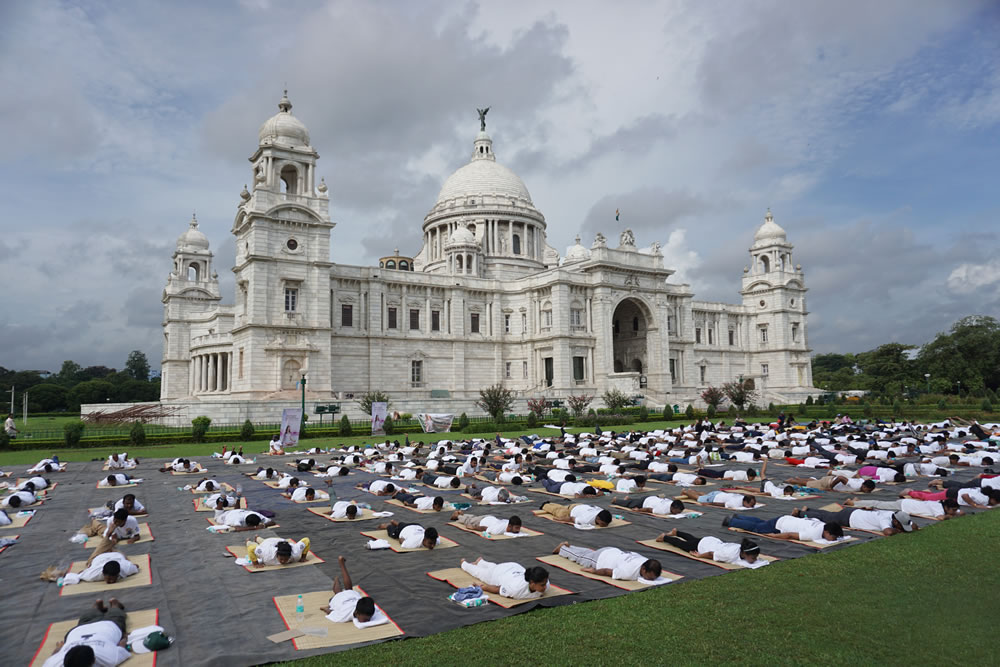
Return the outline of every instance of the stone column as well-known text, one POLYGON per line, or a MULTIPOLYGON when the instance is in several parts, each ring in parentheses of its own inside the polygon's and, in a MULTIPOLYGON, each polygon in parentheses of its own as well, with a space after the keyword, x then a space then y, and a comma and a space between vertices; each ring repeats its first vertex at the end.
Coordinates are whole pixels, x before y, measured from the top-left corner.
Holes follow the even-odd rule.
POLYGON ((234 357, 233 353, 228 353, 227 357, 228 361, 227 389, 231 391, 231 378, 233 377, 233 373, 234 357))
POLYGON ((216 370, 216 366, 214 362, 214 354, 207 355, 208 367, 208 376, 207 391, 211 392, 215 390, 216 370))

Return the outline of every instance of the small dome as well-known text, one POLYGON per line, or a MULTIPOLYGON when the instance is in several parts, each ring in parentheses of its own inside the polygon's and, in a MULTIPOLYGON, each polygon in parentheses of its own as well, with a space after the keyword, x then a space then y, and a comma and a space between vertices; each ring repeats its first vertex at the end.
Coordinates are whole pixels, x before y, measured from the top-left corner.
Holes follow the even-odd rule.
POLYGON ((467 228, 465 226, 459 225, 451 234, 447 246, 464 245, 476 245, 477 242, 473 233, 467 228))
POLYGON ((177 250, 209 250, 209 240, 198 228, 198 222, 194 214, 189 224, 189 229, 179 236, 177 242, 177 250))
POLYGON ((764 222, 757 230, 754 237, 754 246, 770 243, 785 243, 787 239, 785 230, 774 222, 770 209, 768 209, 764 222))
POLYGON ((276 144, 289 145, 293 147, 310 147, 310 138, 308 130, 304 124, 291 114, 292 105, 287 96, 287 89, 279 104, 279 112, 270 118, 259 128, 259 145, 276 144))
POLYGON ((577 236, 575 240, 575 244, 568 249, 563 263, 568 263, 582 261, 590 258, 590 251, 581 245, 579 236, 577 236))

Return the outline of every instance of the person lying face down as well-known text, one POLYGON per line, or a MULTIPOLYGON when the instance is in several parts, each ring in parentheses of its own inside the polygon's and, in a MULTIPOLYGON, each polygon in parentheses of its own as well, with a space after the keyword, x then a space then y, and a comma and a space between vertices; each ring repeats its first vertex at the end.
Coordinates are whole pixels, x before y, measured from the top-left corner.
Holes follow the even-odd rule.
POLYGON ((111 598, 106 606, 103 599, 97 600, 91 609, 80 617, 76 626, 67 633, 64 640, 57 645, 57 652, 44 661, 42 667, 83 666, 99 665, 103 666, 116 666, 129 659, 132 654, 124 647, 127 637, 125 608, 117 599, 111 598))
POLYGON ((697 558, 706 558, 719 562, 740 565, 744 567, 751 566, 756 563, 760 555, 760 547, 752 540, 745 538, 739 543, 725 542, 713 536, 699 538, 691 534, 674 529, 657 537, 655 541, 668 543, 685 551, 697 558))
POLYGON ((98 485, 102 487, 110 487, 129 484, 131 478, 129 475, 122 473, 117 473, 115 474, 110 474, 105 478, 99 481, 98 485))
POLYGON ((545 568, 538 566, 526 568, 516 562, 492 563, 480 557, 475 561, 470 563, 462 559, 461 568, 481 582, 480 586, 483 591, 514 599, 532 599, 541 597, 549 587, 549 575, 545 568))
POLYGON ((263 539, 257 537, 256 541, 247 541, 247 556, 253 565, 258 568, 268 566, 285 565, 295 562, 305 562, 310 548, 310 539, 305 537, 298 541, 290 540, 274 537, 263 539))
POLYGON ((390 496, 396 493, 396 487, 391 483, 385 480, 375 480, 359 483, 356 488, 366 490, 375 495, 380 496, 390 496))
POLYGON ((393 496, 394 499, 402 503, 408 507, 412 507, 421 510, 426 510, 441 511, 444 507, 444 498, 440 496, 429 497, 416 494, 412 494, 402 491, 397 491, 393 496))
POLYGON ((389 523, 381 524, 376 528, 380 530, 386 530, 389 537, 400 542, 402 549, 416 549, 422 547, 428 549, 434 549, 439 539, 438 531, 432 527, 425 528, 418 524, 409 523, 393 520, 389 523))
POLYGON ((648 496, 644 498, 624 498, 612 497, 612 504, 628 508, 638 512, 665 516, 678 515, 685 511, 685 507, 682 501, 675 499, 658 496, 648 496))
POLYGON ((540 509, 551 516, 557 521, 565 523, 571 523, 579 527, 608 527, 613 520, 612 514, 607 510, 597 506, 573 503, 568 505, 562 505, 558 503, 543 503, 540 509))
POLYGON ((248 531, 268 527, 274 525, 274 521, 256 512, 250 510, 236 509, 221 511, 216 511, 214 519, 217 524, 229 526, 236 532, 248 531))
POLYGON ((89 566, 79 574, 71 573, 64 574, 64 585, 72 585, 83 581, 88 582, 103 581, 107 584, 113 584, 122 579, 133 575, 139 572, 139 567, 130 561, 119 552, 106 552, 95 557, 89 566))
MULTIPOLYGON (((655 559, 649 559, 639 553, 626 551, 613 547, 606 547, 595 549, 572 545, 568 542, 561 542, 552 553, 581 565, 584 572, 613 578, 619 580, 654 582, 660 578, 662 571, 661 563, 655 559)), ((662 583, 668 583, 665 579, 662 583)))
POLYGON ((356 621, 362 624, 371 622, 376 615, 376 606, 373 598, 362 595, 353 589, 354 585, 346 567, 346 559, 339 555, 338 560, 341 570, 341 576, 334 578, 332 589, 334 594, 327 605, 319 609, 325 613, 328 620, 335 623, 356 621))
POLYGON ((508 534, 515 535, 520 534, 522 526, 522 521, 519 516, 513 515, 507 519, 500 519, 491 515, 478 516, 467 514, 460 510, 456 510, 450 517, 450 521, 460 523, 465 527, 474 531, 500 535, 508 534))
POLYGON ((33 505, 37 500, 35 494, 29 491, 17 491, 0 499, 0 506, 4 507, 17 508, 33 505))

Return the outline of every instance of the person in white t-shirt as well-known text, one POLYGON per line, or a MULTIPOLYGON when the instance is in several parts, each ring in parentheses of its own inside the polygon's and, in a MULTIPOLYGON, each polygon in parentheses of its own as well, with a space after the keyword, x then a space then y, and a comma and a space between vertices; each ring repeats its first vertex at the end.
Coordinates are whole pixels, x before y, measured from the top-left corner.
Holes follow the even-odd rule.
POLYGON ((28 491, 17 491, 4 497, 0 501, 0 507, 8 507, 13 508, 26 507, 34 504, 37 500, 35 493, 28 491))
POLYGON ((730 509, 753 509, 756 505, 756 498, 748 494, 729 493, 721 490, 715 490, 703 495, 696 491, 688 489, 682 490, 682 497, 691 499, 701 504, 715 506, 730 509))
POLYGON ((310 487, 300 487, 295 489, 290 493, 282 493, 283 496, 295 502, 312 502, 318 500, 329 500, 329 496, 328 492, 321 490, 317 490, 310 487))
POLYGON ((147 514, 146 509, 142 503, 137 500, 134 494, 129 493, 124 495, 123 498, 117 501, 114 506, 114 510, 125 508, 130 515, 143 515, 147 514))
POLYGON ((364 490, 377 496, 393 496, 396 492, 396 488, 392 483, 385 480, 374 480, 360 483, 355 487, 364 490))
POLYGON ((12 520, 9 516, 5 510, 0 510, 0 526, 4 526, 12 524, 12 520))
POLYGON ((214 519, 217 524, 231 527, 234 532, 250 531, 268 527, 274 524, 274 521, 256 512, 250 510, 236 509, 216 511, 214 519))
POLYGON ((907 512, 900 511, 874 510, 848 507, 842 510, 833 512, 816 509, 803 508, 803 514, 810 518, 815 518, 828 523, 836 523, 843 527, 879 533, 888 536, 904 532, 911 532, 917 529, 907 512))
POLYGON ((126 451, 120 454, 114 453, 108 456, 107 465, 108 470, 132 469, 136 467, 138 463, 138 460, 129 460, 126 451))
POLYGON ((82 581, 91 582, 103 580, 106 584, 114 584, 120 579, 126 578, 139 572, 139 567, 130 561, 123 555, 117 552, 108 552, 96 556, 91 564, 79 574, 67 572, 64 576, 64 585, 75 585, 82 581))
POLYGON ((98 665, 102 667, 114 667, 129 659, 132 654, 123 646, 126 636, 126 613, 122 604, 113 597, 106 606, 103 600, 96 600, 93 608, 80 617, 77 624, 57 646, 58 650, 43 663, 42 667, 61 667, 65 665, 98 665))
POLYGON ((216 479, 201 479, 194 490, 201 492, 216 492, 221 488, 221 484, 216 479))
POLYGON ((403 549, 416 549, 420 548, 433 549, 438 545, 439 538, 437 529, 433 527, 425 528, 418 524, 409 523, 392 520, 391 522, 378 525, 378 529, 387 531, 388 537, 398 541, 403 549))
POLYGON ((285 455, 281 439, 280 434, 276 434, 269 443, 269 454, 274 455, 285 455))
POLYGON ((800 510, 796 510, 796 514, 782 516, 770 519, 764 519, 744 514, 731 515, 723 520, 723 526, 766 535, 771 538, 785 540, 811 541, 824 540, 831 542, 838 541, 844 537, 842 528, 837 522, 825 522, 816 518, 799 516, 800 510))
POLYGON ((522 527, 522 522, 519 516, 514 515, 507 519, 500 519, 491 515, 478 516, 467 514, 460 510, 456 510, 450 517, 450 521, 460 523, 465 527, 478 532, 488 533, 492 535, 519 535, 522 527))
POLYGON ((331 509, 331 518, 338 519, 346 519, 353 520, 357 518, 359 508, 357 504, 352 501, 336 501, 331 509))
POLYGON ((398 501, 409 507, 424 511, 430 510, 437 511, 444 509, 445 503, 444 498, 440 496, 423 496, 402 491, 398 491, 393 495, 393 499, 398 501))
POLYGON ((305 537, 298 541, 285 539, 277 537, 263 538, 258 536, 255 541, 246 542, 247 556, 253 566, 258 568, 269 566, 285 565, 296 562, 306 562, 310 546, 310 539, 305 537))
POLYGON ((911 498, 903 498, 893 501, 887 501, 865 500, 852 498, 845 501, 844 505, 852 507, 882 510, 894 512, 901 510, 907 514, 942 519, 963 515, 957 501, 950 499, 939 501, 919 500, 911 498))
POLYGON ((615 547, 604 547, 596 549, 572 545, 568 542, 561 542, 552 553, 563 557, 582 566, 581 569, 585 572, 624 581, 641 581, 645 583, 669 583, 669 580, 661 579, 662 567, 658 560, 648 558, 636 552, 624 551, 615 547))
POLYGON ((648 496, 645 498, 622 498, 612 497, 612 504, 630 509, 637 512, 652 514, 660 516, 667 516, 681 514, 685 509, 683 502, 672 498, 667 498, 659 496, 648 496))
POLYGON ((353 582, 346 568, 346 559, 339 555, 338 560, 341 570, 341 576, 334 578, 332 589, 334 594, 327 605, 321 608, 330 622, 339 623, 354 622, 355 625, 374 624, 378 616, 388 620, 377 608, 373 598, 363 596, 353 589, 353 582))
POLYGON ((545 567, 535 566, 527 569, 515 562, 493 563, 480 558, 471 563, 462 559, 461 568, 479 581, 483 591, 518 600, 540 598, 548 588, 549 575, 545 567))
POLYGON ((116 473, 109 475, 98 482, 98 486, 102 488, 140 483, 142 480, 131 479, 129 475, 121 473, 116 473))
POLYGON ((595 527, 607 527, 612 523, 613 517, 609 511, 596 506, 584 504, 576 504, 562 505, 558 503, 544 503, 540 509, 554 518, 557 522, 569 523, 581 529, 591 529, 595 527))
MULTIPOLYGON (((711 559, 717 562, 739 565, 743 567, 755 567, 760 555, 760 547, 750 539, 745 538, 739 543, 725 542, 713 536, 708 536, 700 538, 688 533, 673 529, 656 537, 656 541, 670 544, 691 554, 697 558, 711 559)), ((760 560, 761 565, 767 564, 767 561, 760 560)))

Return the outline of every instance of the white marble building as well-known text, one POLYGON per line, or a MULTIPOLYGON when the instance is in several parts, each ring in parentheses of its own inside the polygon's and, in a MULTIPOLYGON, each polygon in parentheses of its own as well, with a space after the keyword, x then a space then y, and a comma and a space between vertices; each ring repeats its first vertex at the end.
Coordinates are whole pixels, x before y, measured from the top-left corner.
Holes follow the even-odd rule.
POLYGON ((523 398, 599 395, 612 386, 644 397, 649 406, 695 402, 702 389, 738 378, 753 379, 765 402, 801 401, 812 389, 804 277, 784 232, 768 213, 754 235, 737 305, 696 301, 688 285, 672 283, 658 243, 639 248, 629 229, 610 242, 601 234, 586 248, 578 240, 563 257, 547 242, 546 221, 518 176, 498 162, 484 122, 474 139, 471 160, 447 178, 423 223, 423 247, 414 255, 376 267, 335 264, 330 261, 331 223, 327 185, 316 174, 318 155, 286 95, 277 113, 260 127, 258 146, 250 156, 252 189, 243 189, 232 227, 237 246, 235 303, 223 304, 208 242, 194 218, 179 239, 164 294, 164 345, 161 400, 227 421, 270 414, 276 405, 297 401, 296 382, 305 375, 310 404, 344 400, 344 409, 356 409, 348 396, 372 389, 387 390, 399 411, 479 411, 472 406, 480 388, 500 381, 523 398))

